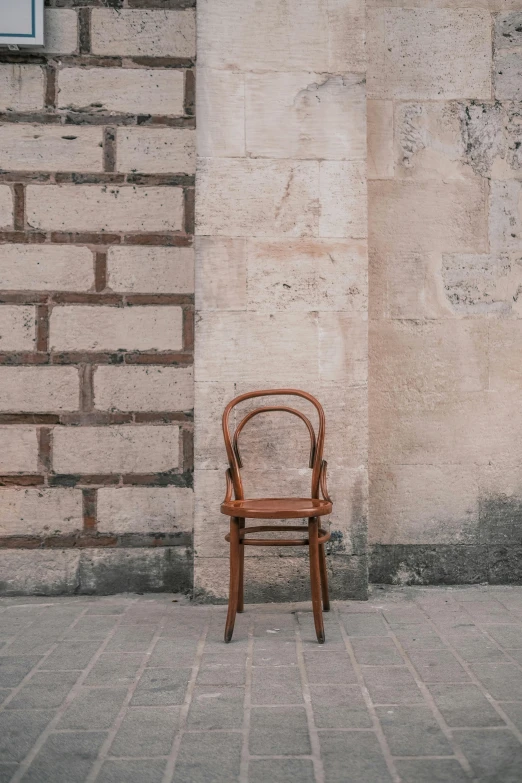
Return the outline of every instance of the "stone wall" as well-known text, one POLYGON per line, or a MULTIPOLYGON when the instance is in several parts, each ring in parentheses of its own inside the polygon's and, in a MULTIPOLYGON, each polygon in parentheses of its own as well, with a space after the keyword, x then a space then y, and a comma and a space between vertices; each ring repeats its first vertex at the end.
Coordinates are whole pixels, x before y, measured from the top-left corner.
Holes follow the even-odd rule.
POLYGON ((192 562, 193 254, 192 246, 195 155, 194 89, 195 13, 191 0, 84 0, 51 0, 46 7, 47 46, 45 52, 0 53, 0 432, 0 589, 4 592, 81 592, 188 588, 191 583, 192 562))
POLYGON ((371 580, 382 582, 438 583, 519 581, 522 577, 522 402, 522 311, 522 3, 518 0, 426 0, 372 0, 368 13, 369 228, 370 236, 370 502, 371 580))
MULTIPOLYGON (((295 387, 311 391, 324 404, 327 420, 326 456, 335 509, 330 521, 333 534, 329 563, 334 596, 366 596, 367 405, 366 117, 364 4, 356 0, 198 0, 198 149, 196 211, 196 249, 195 562, 195 594, 206 600, 224 599, 228 589, 228 520, 218 513, 224 493, 226 461, 220 427, 223 406, 235 395, 252 389, 295 387)), ((309 494, 308 435, 301 421, 276 412, 259 418, 242 434, 246 492, 260 495, 309 494)), ((309 597, 308 560, 298 550, 247 548, 246 600, 289 600, 309 597)))

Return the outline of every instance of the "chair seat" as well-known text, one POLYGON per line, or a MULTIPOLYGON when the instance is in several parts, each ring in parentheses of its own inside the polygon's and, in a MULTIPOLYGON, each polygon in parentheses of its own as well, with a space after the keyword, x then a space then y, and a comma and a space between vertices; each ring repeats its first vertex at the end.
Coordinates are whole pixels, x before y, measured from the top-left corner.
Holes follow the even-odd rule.
POLYGON ((332 503, 325 500, 310 498, 264 498, 260 499, 229 500, 221 505, 221 513, 231 517, 247 518, 276 519, 305 518, 315 517, 329 514, 332 510, 332 503))

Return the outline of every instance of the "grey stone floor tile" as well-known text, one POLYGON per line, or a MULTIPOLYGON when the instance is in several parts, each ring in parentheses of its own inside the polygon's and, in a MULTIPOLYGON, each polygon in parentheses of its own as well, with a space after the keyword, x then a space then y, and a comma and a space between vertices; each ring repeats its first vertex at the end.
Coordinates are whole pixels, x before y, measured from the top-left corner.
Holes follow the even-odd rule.
POLYGON ((51 734, 47 739, 28 770, 22 779, 24 783, 43 783, 48 781, 54 783, 70 783, 84 781, 97 756, 98 752, 106 737, 106 733, 90 732, 81 733, 51 734))
POLYGON ((451 651, 447 650, 439 650, 435 651, 420 651, 410 652, 409 656, 421 679, 426 683, 435 682, 465 682, 470 680, 469 676, 451 651))
POLYGON ((125 602, 104 603, 96 603, 87 610, 86 616, 97 615, 122 615, 127 609, 129 604, 125 602))
POLYGON ((135 678, 138 669, 142 663, 144 657, 143 653, 102 653, 87 677, 84 684, 88 686, 105 686, 112 687, 130 685, 135 678))
POLYGON ((509 654, 510 658, 512 658, 520 664, 522 664, 522 650, 515 649, 511 649, 507 651, 509 654))
POLYGON ((287 783, 314 783, 315 779, 314 773, 313 762, 308 759, 255 759, 250 761, 249 768, 249 783, 287 783))
POLYGON ((59 643, 57 647, 46 659, 41 667, 42 670, 71 670, 82 669, 86 667, 95 653, 99 649, 101 642, 97 641, 90 642, 86 641, 64 641, 59 643))
POLYGON ((79 619, 78 623, 64 635, 66 640, 84 640, 88 641, 97 640, 103 641, 118 622, 119 618, 114 616, 86 616, 79 619))
POLYGON ((341 614, 341 620, 348 636, 384 636, 388 635, 388 628, 380 615, 371 613, 367 614, 341 614))
POLYGON ((230 783, 238 778, 240 767, 242 743, 243 739, 241 733, 216 732, 218 733, 185 733, 182 739, 174 775, 173 783, 230 783))
MULTIPOLYGON (((335 613, 330 612, 323 614, 323 618, 326 640, 324 648, 330 650, 345 649, 345 643, 335 613)), ((299 612, 297 616, 303 644, 305 649, 317 649, 317 639, 312 612, 299 612)))
POLYGON ((265 666, 286 666, 293 665, 297 666, 297 650, 295 641, 288 641, 276 646, 276 645, 269 646, 265 645, 260 647, 254 642, 253 662, 256 667, 265 666))
POLYGON ((168 668, 177 667, 190 667, 193 665, 197 649, 197 640, 189 639, 168 639, 160 638, 157 642, 152 653, 148 658, 147 662, 147 666, 152 667, 164 667, 168 668))
POLYGON ((496 711, 477 686, 470 684, 450 684, 439 683, 427 685, 448 726, 453 727, 478 727, 499 726, 506 725, 496 711))
POLYGON ((192 701, 188 716, 188 727, 192 729, 241 729, 243 721, 244 688, 212 686, 195 686, 192 701))
POLYGON ((303 698, 299 671, 294 667, 283 667, 271 669, 254 667, 252 671, 252 704, 258 705, 271 704, 302 704, 303 698))
POLYGON ((520 783, 522 766, 522 746, 510 731, 479 729, 459 731, 456 735, 456 739, 470 763, 475 774, 479 779, 481 783, 520 783))
POLYGON ((54 711, 48 710, 24 710, 20 711, 0 712, 0 761, 5 762, 13 762, 22 761, 38 737, 54 716, 54 711))
POLYGON ((353 733, 339 732, 329 732, 320 734, 321 753, 325 772, 326 783, 391 783, 391 778, 374 732, 357 732, 353 733))
POLYGON ((318 729, 372 728, 372 721, 367 709, 359 685, 339 685, 311 685, 310 690, 315 724, 318 729))
POLYGON ((471 668, 480 681, 493 698, 499 700, 522 700, 522 678, 520 670, 515 664, 493 663, 486 664, 472 664, 471 668))
POLYGON ((522 702, 503 702, 499 704, 502 709, 509 717, 520 731, 522 731, 522 702))
POLYGON ((71 703, 62 717, 57 727, 58 729, 87 730, 106 729, 110 728, 117 716, 128 692, 127 688, 101 688, 89 689, 83 688, 71 703))
POLYGON ((511 648, 522 649, 522 625, 488 625, 486 631, 504 648, 511 648))
POLYGON ((64 672, 36 672, 15 696, 7 706, 7 710, 16 709, 46 709, 60 706, 80 675, 81 671, 68 671, 64 672))
POLYGON ((401 777, 402 783, 469 783, 469 778, 456 759, 397 759, 395 762, 398 772, 401 777))
POLYGON ((225 655, 210 654, 203 657, 199 671, 197 681, 199 685, 245 685, 245 668, 246 656, 240 656, 244 658, 238 662, 238 657, 233 655, 229 658, 225 655))
POLYGON ((393 630, 404 626, 423 625, 427 625, 427 619, 425 614, 415 603, 411 602, 397 607, 384 607, 383 614, 388 624, 393 630))
POLYGON ((397 630, 395 634, 401 645, 406 651, 425 650, 430 650, 441 649, 445 647, 443 640, 435 631, 430 628, 415 626, 414 628, 402 629, 397 630))
POLYGON ((117 629, 114 635, 109 642, 106 648, 106 652, 145 652, 149 646, 154 635, 155 630, 154 627, 144 626, 126 626, 117 629))
POLYGON ((368 637, 366 638, 353 638, 351 641, 355 656, 359 664, 377 665, 396 664, 402 664, 403 660, 392 638, 383 637, 368 637))
POLYGON ((483 624, 496 623, 508 623, 513 622, 513 618, 503 605, 499 601, 491 600, 466 602, 465 609, 477 623, 483 624))
POLYGON ((429 707, 416 705, 410 706, 377 707, 376 711, 391 751, 393 755, 406 756, 439 755, 452 755, 452 750, 446 738, 439 727, 429 707))
POLYGON ((473 640, 468 643, 461 643, 453 645, 455 649, 461 658, 468 663, 489 662, 509 662, 509 660, 503 652, 498 648, 496 644, 487 639, 482 640, 473 640))
POLYGON ((41 660, 41 656, 13 656, 7 655, 5 656, 0 656, 0 687, 9 687, 7 688, 17 687, 23 679, 34 667, 41 660))
POLYGON ((0 783, 9 783, 18 768, 18 764, 12 763, 4 763, 0 762, 0 783))
POLYGON ((424 698, 416 683, 414 678, 406 666, 362 666, 361 671, 370 696, 374 703, 387 704, 424 703, 424 698))
POLYGON ((179 707, 159 707, 155 708, 131 707, 126 714, 110 749, 110 755, 120 757, 162 756, 167 755, 170 751, 173 739, 179 725, 179 707))
POLYGON ((191 673, 191 669, 183 669, 152 668, 144 670, 131 701, 131 705, 142 706, 160 706, 181 705, 184 700, 188 681, 191 673))
POLYGON ((4 688, 0 689, 0 706, 8 696, 12 693, 12 689, 2 689, 4 688))
POLYGON ((110 759, 105 761, 97 778, 96 783, 161 783, 166 765, 166 760, 160 759, 132 760, 110 759))
POLYGON ((308 678, 310 683, 323 683, 327 684, 336 683, 352 684, 357 682, 357 678, 350 659, 347 652, 339 651, 330 652, 324 649, 313 651, 307 650, 304 654, 305 662, 308 678))
POLYGON ((251 713, 250 736, 249 746, 251 755, 277 756, 282 755, 311 755, 311 749, 306 712, 304 707, 253 707, 251 713))

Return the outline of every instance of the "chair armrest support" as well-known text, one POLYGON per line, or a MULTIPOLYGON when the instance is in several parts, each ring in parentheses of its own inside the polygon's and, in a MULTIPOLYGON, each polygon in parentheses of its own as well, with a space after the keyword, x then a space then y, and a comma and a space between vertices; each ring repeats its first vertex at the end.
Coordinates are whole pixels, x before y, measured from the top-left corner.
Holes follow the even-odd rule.
POLYGON ((327 502, 333 502, 328 492, 327 483, 327 461, 322 460, 321 466, 320 477, 320 486, 323 497, 327 502))
POLYGON ((225 503, 229 502, 232 498, 233 490, 233 484, 230 467, 228 468, 225 475, 226 477, 226 493, 225 498, 223 502, 225 503))

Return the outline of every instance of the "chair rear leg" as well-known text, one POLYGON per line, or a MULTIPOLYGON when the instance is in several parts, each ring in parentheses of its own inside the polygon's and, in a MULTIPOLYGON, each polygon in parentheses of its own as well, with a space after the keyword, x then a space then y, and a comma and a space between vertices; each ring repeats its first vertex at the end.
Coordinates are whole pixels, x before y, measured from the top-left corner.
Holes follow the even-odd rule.
POLYGON ((230 577, 229 596, 228 611, 227 615, 224 639, 227 643, 231 641, 234 628, 236 614, 238 606, 239 590, 240 558, 240 546, 239 539, 240 522, 238 518, 230 517, 230 577))
POLYGON ((318 517, 308 519, 309 550, 310 560, 310 571, 312 602, 314 621, 317 638, 319 643, 324 643, 325 639, 321 602, 321 586, 320 563, 320 557, 318 539, 318 517))
MULTIPOLYGON (((241 614, 244 610, 244 564, 245 548, 244 544, 240 540, 239 551, 239 577, 238 600, 237 612, 241 614)), ((240 530, 245 527, 245 520, 242 519, 240 523, 240 530)))
POLYGON ((328 582, 325 549, 324 544, 320 544, 319 547, 320 571, 322 595, 323 611, 327 612, 330 610, 330 606, 328 582))

